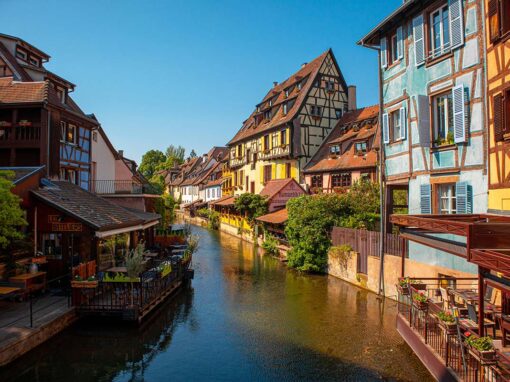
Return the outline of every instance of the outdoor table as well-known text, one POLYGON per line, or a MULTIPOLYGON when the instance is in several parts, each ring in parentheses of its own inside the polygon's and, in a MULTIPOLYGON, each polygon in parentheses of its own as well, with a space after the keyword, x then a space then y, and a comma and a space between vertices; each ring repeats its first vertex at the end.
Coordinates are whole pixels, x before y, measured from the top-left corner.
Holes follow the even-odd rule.
POLYGON ((0 286, 0 295, 6 295, 20 291, 22 289, 15 287, 6 287, 0 286))
POLYGON ((26 291, 32 290, 45 289, 46 283, 46 272, 37 272, 33 273, 27 273, 15 276, 9 278, 9 282, 17 284, 22 285, 26 291))
POLYGON ((127 267, 119 266, 117 267, 112 267, 106 270, 108 272, 123 273, 127 273, 127 267))
POLYGON ((451 289, 450 292, 455 296, 464 300, 466 303, 475 304, 478 302, 479 295, 478 292, 476 292, 472 290, 465 290, 451 289))

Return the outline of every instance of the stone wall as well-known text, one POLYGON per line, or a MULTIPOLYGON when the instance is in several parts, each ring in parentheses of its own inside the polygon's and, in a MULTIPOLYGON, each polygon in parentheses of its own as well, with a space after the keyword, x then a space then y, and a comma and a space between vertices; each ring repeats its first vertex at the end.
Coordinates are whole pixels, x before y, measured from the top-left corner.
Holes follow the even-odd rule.
MULTIPOLYGON (((379 284, 380 258, 368 256, 367 275, 357 273, 357 253, 352 251, 346 259, 332 255, 330 250, 328 257, 328 274, 339 278, 351 283, 367 289, 378 294, 379 284)), ((432 277, 438 277, 439 274, 455 277, 477 277, 472 273, 463 272, 444 267, 422 263, 409 259, 405 259, 405 276, 421 278, 432 277)), ((401 257, 386 255, 384 262, 384 274, 385 296, 393 299, 397 299, 397 294, 396 285, 401 274, 401 257)))

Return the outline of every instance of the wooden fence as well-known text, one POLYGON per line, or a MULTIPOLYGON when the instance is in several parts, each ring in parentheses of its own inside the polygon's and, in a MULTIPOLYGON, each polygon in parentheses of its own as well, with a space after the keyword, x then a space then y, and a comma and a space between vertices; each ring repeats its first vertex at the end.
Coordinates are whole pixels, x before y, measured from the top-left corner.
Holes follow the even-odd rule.
MULTIPOLYGON (((334 246, 343 245, 348 245, 352 247, 353 251, 357 252, 364 257, 369 256, 379 257, 380 236, 380 232, 348 228, 334 227, 332 231, 332 242, 334 246)), ((398 235, 387 233, 384 245, 385 250, 385 254, 396 256, 402 256, 403 239, 398 235)))

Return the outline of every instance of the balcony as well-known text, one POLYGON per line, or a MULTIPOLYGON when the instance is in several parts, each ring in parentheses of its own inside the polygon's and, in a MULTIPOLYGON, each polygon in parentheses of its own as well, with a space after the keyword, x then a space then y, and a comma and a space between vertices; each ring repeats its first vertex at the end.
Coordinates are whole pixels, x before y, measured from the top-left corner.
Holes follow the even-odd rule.
POLYGON ((102 195, 141 195, 148 194, 157 195, 161 193, 153 186, 149 184, 143 184, 135 182, 131 180, 96 180, 91 182, 91 191, 97 194, 102 195))

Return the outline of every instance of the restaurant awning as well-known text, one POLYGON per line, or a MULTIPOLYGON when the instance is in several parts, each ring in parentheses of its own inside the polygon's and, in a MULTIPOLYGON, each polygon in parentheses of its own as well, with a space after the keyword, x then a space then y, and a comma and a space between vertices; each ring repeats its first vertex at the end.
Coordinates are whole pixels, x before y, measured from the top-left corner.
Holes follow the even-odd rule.
POLYGON ((283 224, 288 220, 288 212, 286 208, 279 210, 256 218, 256 220, 261 222, 278 225, 283 224))
POLYGON ((40 188, 31 191, 32 195, 41 202, 79 221, 89 227, 95 232, 95 236, 101 238, 117 234, 130 232, 144 229, 159 223, 159 215, 140 211, 133 212, 133 210, 121 207, 101 197, 87 191, 76 185, 63 181, 54 181, 44 180, 43 184, 40 188))

